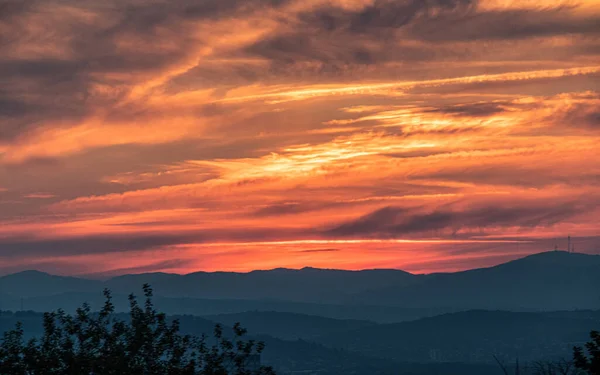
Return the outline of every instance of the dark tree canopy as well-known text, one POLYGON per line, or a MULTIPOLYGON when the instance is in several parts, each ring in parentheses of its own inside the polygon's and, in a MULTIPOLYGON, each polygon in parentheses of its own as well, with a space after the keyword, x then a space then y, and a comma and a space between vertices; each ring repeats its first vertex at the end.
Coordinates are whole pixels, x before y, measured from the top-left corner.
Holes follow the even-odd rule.
POLYGON ((225 334, 220 325, 215 326, 214 337, 198 337, 180 334, 178 320, 168 321, 166 315, 155 310, 152 300, 152 288, 144 284, 145 305, 141 306, 134 295, 130 295, 130 320, 126 321, 116 319, 110 291, 104 290, 106 301, 99 313, 92 313, 89 304, 84 304, 72 316, 61 310, 44 314, 42 337, 25 341, 23 328, 20 323, 12 330, 5 333, 0 346, 0 374, 7 375, 120 375, 124 374, 139 375, 270 375, 274 374, 271 368, 261 366, 252 360, 263 351, 263 343, 242 339, 246 332, 238 323, 233 328, 232 338, 225 334))
POLYGON ((582 347, 574 347, 574 360, 575 366, 590 375, 600 375, 600 332, 596 331, 591 331, 590 336, 591 340, 585 344, 587 355, 582 347))

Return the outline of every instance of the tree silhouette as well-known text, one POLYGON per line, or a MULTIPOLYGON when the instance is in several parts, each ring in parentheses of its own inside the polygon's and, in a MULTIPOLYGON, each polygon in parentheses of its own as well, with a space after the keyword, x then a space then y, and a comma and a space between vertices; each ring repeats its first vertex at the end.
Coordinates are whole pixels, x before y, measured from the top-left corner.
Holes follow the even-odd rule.
POLYGON ((214 337, 183 335, 179 333, 179 320, 168 321, 166 315, 155 310, 152 300, 152 290, 146 283, 143 288, 146 302, 142 307, 133 294, 129 296, 130 310, 129 321, 117 320, 110 291, 104 290, 105 302, 103 308, 97 313, 92 313, 89 304, 83 304, 74 315, 68 315, 62 310, 43 314, 43 336, 25 342, 23 327, 19 322, 14 329, 5 333, 0 346, 0 373, 4 375, 69 375, 73 374, 108 375, 274 375, 273 369, 262 366, 251 360, 261 353, 264 347, 263 343, 242 339, 246 332, 239 324, 234 325, 232 337, 228 338, 219 324, 215 326, 214 337))
POLYGON ((585 344, 585 348, 589 354, 587 356, 582 347, 574 347, 574 362, 576 367, 586 372, 590 375, 600 375, 600 332, 596 331, 591 331, 590 336, 591 340, 585 344))
POLYGON ((533 363, 533 371, 534 375, 576 375, 580 374, 583 375, 581 371, 575 367, 574 362, 562 359, 558 361, 537 361, 533 363))

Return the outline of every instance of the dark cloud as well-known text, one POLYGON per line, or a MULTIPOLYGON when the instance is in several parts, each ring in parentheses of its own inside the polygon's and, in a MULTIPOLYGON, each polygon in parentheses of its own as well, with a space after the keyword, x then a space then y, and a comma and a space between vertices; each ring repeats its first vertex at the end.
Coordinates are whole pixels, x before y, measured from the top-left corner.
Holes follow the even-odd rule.
POLYGON ((282 203, 280 204, 276 204, 263 207, 255 211, 253 214, 257 216, 265 216, 280 215, 293 214, 310 210, 311 209, 302 204, 296 203, 282 203))
POLYGON ((230 17, 236 14, 243 14, 254 11, 280 7, 290 2, 290 0, 206 0, 192 4, 185 2, 179 2, 184 4, 183 13, 186 17, 195 19, 218 18, 230 17))
POLYGON ((309 13, 300 14, 299 19, 303 24, 316 29, 328 32, 346 32, 358 34, 379 34, 383 31, 392 31, 406 25, 418 16, 441 12, 458 12, 463 13, 473 8, 476 2, 472 0, 377 0, 372 4, 358 11, 349 10, 333 7, 325 7, 309 13))
POLYGON ((38 256, 42 255, 47 256, 75 255, 80 254, 91 254, 145 250, 159 248, 170 245, 175 245, 194 242, 202 242, 202 236, 198 235, 149 235, 105 236, 101 235, 77 238, 66 238, 39 240, 23 238, 4 239, 0 240, 0 258, 4 258, 38 256))
MULTIPOLYGON (((26 102, 12 98, 8 97, 4 98, 0 96, 0 117, 20 117, 29 112, 30 108, 26 102)), ((0 129, 1 132, 4 129, 0 129)), ((0 138, 2 138, 2 135, 0 135, 0 138)))
POLYGON ((580 101, 572 103, 567 107, 563 109, 560 109, 544 120, 560 128, 577 128, 589 130, 600 130, 600 95, 596 94, 591 94, 588 98, 582 97, 580 101))
POLYGON ((595 128, 600 128, 600 110, 589 113, 588 114, 587 113, 585 117, 586 123, 595 128))
POLYGON ((267 38, 248 47, 246 52, 268 58, 276 63, 274 69, 278 69, 277 64, 292 64, 302 61, 317 61, 322 63, 321 72, 346 70, 345 64, 369 65, 387 61, 413 61, 434 59, 439 53, 432 49, 398 44, 396 31, 408 24, 416 17, 423 13, 448 12, 465 11, 473 6, 473 0, 407 0, 399 1, 379 0, 359 11, 355 11, 329 6, 298 15, 298 24, 290 31, 267 38))
MULTIPOLYGON (((284 201, 271 204, 262 207, 252 212, 251 215, 262 217, 292 215, 323 210, 332 209, 349 208, 364 205, 368 205, 378 201, 384 201, 392 197, 400 198, 404 196, 452 193, 457 192, 457 188, 453 187, 429 185, 416 182, 407 182, 405 177, 401 177, 397 181, 390 177, 385 181, 393 186, 380 186, 372 188, 368 197, 362 196, 366 199, 355 199, 332 201, 322 200, 324 201, 284 201)), ((405 154, 399 154, 393 155, 387 154, 385 156, 401 158, 420 157, 432 155, 432 153, 418 153, 408 152, 405 154)), ((324 188, 318 188, 320 189, 310 190, 316 196, 328 191, 324 188)), ((373 214, 377 216, 386 214, 386 209, 384 209, 373 214)), ((305 197, 308 191, 304 189, 299 189, 305 197)), ((332 188, 330 192, 336 194, 336 188, 332 188)), ((293 190, 289 192, 293 197, 293 190)), ((352 187, 347 187, 344 189, 352 189, 352 187)), ((362 195, 359 189, 357 193, 362 195)), ((308 193, 309 198, 311 193, 308 193)))
POLYGON ((531 10, 522 9, 516 10, 477 11, 466 14, 448 13, 442 13, 430 18, 421 18, 409 27, 409 35, 415 38, 437 42, 448 41, 501 40, 506 40, 574 34, 599 35, 600 31, 597 25, 600 23, 600 18, 594 17, 580 18, 573 16, 569 7, 560 7, 531 10))
POLYGON ((312 68, 314 74, 325 75, 343 74, 354 70, 353 65, 372 65, 380 63, 399 61, 406 61, 411 62, 433 60, 442 55, 453 54, 451 50, 442 49, 436 50, 426 47, 399 45, 392 41, 376 41, 374 44, 370 37, 358 36, 354 38, 349 34, 343 34, 339 36, 334 36, 331 40, 317 33, 313 34, 305 34, 302 32, 279 35, 256 43, 246 49, 247 53, 267 58, 273 62, 270 72, 278 72, 285 73, 289 71, 284 66, 308 61, 322 64, 312 68))
POLYGON ((510 103, 503 103, 489 102, 487 103, 484 102, 480 103, 475 103, 452 105, 427 110, 424 112, 448 114, 461 116, 480 117, 485 117, 506 111, 506 107, 504 107, 510 103))
POLYGON ((304 202, 300 203, 292 202, 282 202, 262 207, 252 213, 255 216, 276 216, 296 214, 307 212, 316 211, 324 209, 338 207, 344 205, 349 205, 349 203, 341 202, 304 202))
POLYGON ((338 236, 356 236, 391 237, 431 232, 442 232, 447 235, 454 234, 460 230, 475 231, 491 227, 512 227, 531 228, 541 226, 550 226, 568 219, 586 210, 575 203, 550 206, 541 205, 537 206, 488 206, 471 208, 455 209, 451 207, 442 207, 430 212, 425 212, 396 207, 386 207, 352 221, 340 225, 327 231, 327 235, 338 236))
POLYGON ((313 253, 332 252, 337 252, 342 250, 335 248, 324 248, 322 249, 313 249, 299 250, 296 252, 303 253, 313 253))
POLYGON ((93 1, 23 1, 1 0, 0 5, 0 74, 0 116, 4 118, 0 126, 0 141, 12 141, 20 135, 54 120, 68 121, 60 126, 70 126, 101 107, 108 117, 119 111, 115 106, 128 92, 140 73, 149 74, 163 70, 179 63, 198 50, 211 35, 198 36, 193 28, 202 22, 231 18, 268 8, 281 6, 289 0, 207 0, 193 4, 183 0, 167 1, 108 1, 100 5, 93 1), (33 48, 52 48, 54 44, 58 50, 69 51, 68 55, 55 58, 13 55, 14 50, 33 48), (48 28, 46 33, 30 27, 42 17, 48 28), (74 16, 73 12, 64 12, 65 8, 81 11, 94 16, 87 19, 74 16), (98 84, 110 87, 110 92, 94 91, 98 84), (138 48, 124 48, 122 43, 135 44, 138 48))
POLYGON ((13 19, 13 18, 21 15, 25 12, 29 10, 34 3, 34 1, 30 0, 2 0, 0 3, 0 22, 5 22, 13 19))
POLYGON ((115 269, 102 272, 88 273, 82 275, 78 275, 79 277, 104 278, 113 277, 126 274, 146 273, 159 272, 163 272, 166 270, 174 268, 183 267, 189 264, 189 260, 177 259, 155 262, 142 266, 131 267, 115 269))
POLYGON ((351 236, 355 235, 376 234, 388 225, 397 221, 404 215, 408 214, 410 210, 404 208, 394 207, 385 207, 352 221, 343 224, 328 231, 328 234, 334 235, 351 236))
MULTIPOLYGON (((457 47, 451 43, 437 42, 472 42, 480 40, 522 40, 534 37, 551 37, 557 35, 597 35, 600 31, 597 26, 600 22, 599 18, 574 16, 571 8, 566 7, 552 8, 486 11, 479 9, 477 0, 401 0, 394 1, 380 0, 360 10, 345 9, 329 5, 299 14, 293 28, 283 28, 281 32, 270 36, 248 47, 245 52, 272 60, 271 73, 302 62, 318 63, 315 74, 341 75, 352 70, 352 65, 371 65, 388 62, 449 61, 470 61, 478 54, 490 54, 486 49, 474 45, 457 47), (417 41, 426 43, 410 43, 417 41)), ((554 57, 558 52, 553 45, 554 57)))
POLYGON ((155 234, 134 233, 122 235, 112 234, 103 234, 80 237, 72 237, 52 239, 43 239, 23 237, 0 238, 0 259, 5 258, 45 256, 67 256, 87 254, 99 254, 159 249, 171 246, 187 244, 197 244, 221 242, 243 242, 275 240, 295 239, 308 233, 306 230, 298 229, 289 230, 285 229, 261 228, 240 230, 222 229, 200 230, 192 232, 165 233, 155 234))

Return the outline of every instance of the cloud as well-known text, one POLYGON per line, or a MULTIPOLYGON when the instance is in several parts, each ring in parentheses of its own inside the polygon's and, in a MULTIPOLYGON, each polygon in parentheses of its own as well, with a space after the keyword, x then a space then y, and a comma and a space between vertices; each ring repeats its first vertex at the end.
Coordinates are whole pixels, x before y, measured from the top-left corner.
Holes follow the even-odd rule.
MULTIPOLYGON (((179 69, 187 70, 197 64, 203 48, 210 48, 212 35, 210 31, 211 25, 234 20, 240 14, 246 15, 264 8, 276 9, 288 2, 284 0, 211 0, 193 4, 183 1, 120 2, 108 1, 101 7, 90 1, 10 1, 3 1, 0 22, 0 77, 5 93, 0 90, 0 116, 4 116, 0 137, 0 142, 13 141, 31 130, 49 125, 70 127, 92 116, 108 117, 119 112, 128 101, 143 98, 151 91, 157 88, 179 69)), ((137 103, 138 108, 147 104, 137 103)))
POLYGON ((177 259, 154 262, 140 266, 126 267, 111 269, 99 272, 88 273, 77 275, 81 277, 104 278, 113 277, 128 274, 148 273, 157 272, 165 272, 171 269, 179 269, 189 265, 189 260, 177 259))
POLYGON ((556 109, 552 114, 545 119, 556 126, 564 129, 569 128, 576 128, 595 131, 600 130, 600 94, 589 92, 576 95, 562 95, 556 98, 546 98, 549 102, 553 101, 557 102, 556 109))
POLYGON ((387 225, 396 221, 398 217, 407 212, 408 210, 404 208, 392 207, 384 207, 350 222, 345 223, 328 231, 329 234, 345 236, 352 235, 360 236, 364 235, 373 234, 380 232, 381 227, 387 225))
POLYGON ((260 208, 254 212, 254 215, 261 216, 267 216, 278 215, 276 216, 294 214, 301 212, 305 212, 313 210, 318 209, 317 207, 313 206, 309 206, 300 204, 300 203, 287 202, 285 203, 281 203, 275 204, 260 208))
POLYGON ((341 249, 333 248, 325 248, 321 249, 315 249, 299 250, 296 252, 305 253, 320 253, 337 252, 341 251, 341 249))
POLYGON ((485 117, 506 111, 505 106, 510 103, 486 102, 478 102, 480 103, 459 104, 436 108, 424 111, 427 112, 447 114, 461 116, 485 117))
POLYGON ((448 12, 463 12, 473 7, 473 0, 439 0, 433 1, 403 0, 399 1, 377 0, 362 7, 350 9, 334 5, 326 5, 297 14, 296 22, 291 30, 284 28, 279 33, 257 42, 246 49, 247 53, 267 58, 275 64, 294 64, 304 61, 317 61, 325 65, 320 68, 323 72, 330 68, 332 72, 344 70, 346 65, 359 64, 369 65, 387 61, 415 61, 435 58, 437 52, 424 46, 403 45, 396 34, 398 30, 410 23, 422 13, 448 12))
POLYGON ((14 238, 0 239, 0 258, 12 258, 16 257, 25 258, 39 256, 57 256, 89 254, 111 253, 157 249, 167 246, 176 245, 192 242, 198 242, 202 241, 202 235, 164 235, 101 235, 76 238, 38 239, 14 238))
POLYGON ((308 234, 310 231, 306 229, 268 228, 206 228, 184 231, 180 230, 176 231, 169 230, 171 223, 139 223, 138 229, 152 224, 153 230, 137 231, 120 231, 76 236, 58 236, 51 238, 24 236, 18 237, 14 236, 0 237, 0 258, 7 259, 26 258, 46 256, 51 257, 79 256, 84 255, 121 253, 157 250, 168 252, 171 247, 186 245, 196 245, 222 243, 251 243, 268 239, 273 241, 291 239, 308 234), (166 229, 160 227, 165 224, 166 229))
POLYGON ((25 102, 18 100, 10 98, 6 95, 8 97, 2 98, 0 96, 0 117, 11 117, 22 116, 30 110, 25 102))
POLYGON ((37 193, 33 193, 27 194, 23 197, 25 198, 32 199, 46 199, 55 198, 56 196, 52 194, 41 192, 35 192, 37 193))
POLYGON ((600 17, 595 14, 585 16, 575 15, 572 8, 564 6, 553 8, 527 9, 512 9, 481 11, 473 11, 466 14, 446 13, 441 13, 432 19, 422 19, 412 24, 408 34, 416 38, 436 42, 490 40, 510 40, 578 34, 590 36, 598 35, 599 31, 597 27, 600 17))
MULTIPOLYGON (((301 66, 319 76, 339 77, 358 73, 356 66, 375 65, 386 72, 394 68, 385 66, 386 63, 406 63, 396 75, 414 68, 408 64, 419 62, 429 64, 435 61, 462 62, 466 64, 478 56, 494 60, 510 53, 514 43, 518 41, 521 56, 527 53, 529 38, 547 38, 555 57, 558 49, 570 48, 572 42, 558 46, 550 42, 551 38, 578 35, 584 37, 597 35, 600 15, 593 13, 582 15, 576 12, 576 8, 564 6, 531 8, 503 8, 486 9, 476 0, 443 0, 433 1, 405 0, 397 1, 375 0, 354 8, 344 7, 339 4, 326 3, 299 13, 289 26, 282 26, 275 32, 249 46, 244 52, 267 59, 271 64, 270 71, 284 74, 295 66, 301 66), (511 41, 506 50, 500 44, 496 50, 483 49, 477 42, 486 40, 511 41)), ((545 46, 546 40, 537 43, 536 54, 530 59, 540 59, 540 44, 545 46)), ((367 70, 362 74, 374 74, 367 70)))
POLYGON ((333 202, 329 201, 321 202, 288 202, 276 203, 262 207, 252 213, 253 216, 264 217, 290 215, 298 214, 323 210, 339 208, 342 206, 351 206, 361 203, 359 202, 333 202))
POLYGON ((304 23, 317 29, 329 32, 341 31, 356 34, 373 34, 377 35, 383 30, 393 31, 407 25, 417 17, 422 15, 456 13, 464 14, 474 9, 477 1, 469 0, 431 0, 427 1, 409 0, 392 1, 388 0, 375 0, 362 8, 354 9, 327 6, 301 14, 297 17, 304 23))
POLYGON ((569 219, 583 212, 593 210, 594 208, 571 202, 549 206, 539 203, 535 205, 535 201, 529 201, 525 206, 506 203, 506 205, 499 204, 495 205, 467 207, 453 206, 440 207, 431 211, 388 206, 354 220, 344 223, 326 231, 331 236, 372 237, 396 237, 433 232, 446 236, 455 235, 459 232, 477 232, 487 228, 503 228, 518 227, 522 228, 547 227, 569 219))

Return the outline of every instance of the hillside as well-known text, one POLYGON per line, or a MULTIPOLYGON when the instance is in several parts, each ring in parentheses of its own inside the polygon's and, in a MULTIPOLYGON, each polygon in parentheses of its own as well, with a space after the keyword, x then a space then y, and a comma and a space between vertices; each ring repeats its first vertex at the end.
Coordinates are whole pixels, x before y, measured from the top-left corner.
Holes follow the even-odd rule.
POLYGON ((575 254, 557 251, 540 253, 493 267, 454 273, 428 275, 416 283, 409 286, 386 287, 358 293, 346 301, 350 303, 425 308, 432 307, 462 309, 548 310, 581 309, 600 309, 600 255, 575 254))
POLYGON ((80 292, 101 290, 103 284, 99 281, 70 277, 51 275, 47 273, 31 270, 0 277, 0 295, 4 295, 8 297, 23 298, 34 296, 48 296, 61 293, 72 292, 80 292))
POLYGON ((475 310, 421 319, 417 321, 380 325, 327 335, 316 340, 327 346, 356 352, 366 355, 400 361, 493 363, 493 354, 512 362, 517 356, 524 362, 542 359, 561 358, 569 358, 572 354, 572 346, 581 344, 587 340, 590 330, 600 327, 600 311, 551 312, 547 313, 520 313, 500 311, 479 311, 475 310))
MULTIPOLYGON (((368 320, 383 323, 390 323, 416 319, 427 316, 433 316, 454 310, 433 308, 423 309, 416 309, 391 306, 370 306, 364 305, 358 306, 338 304, 325 304, 270 300, 253 300, 182 298, 159 297, 155 297, 156 305, 160 310, 170 314, 210 315, 244 313, 254 311, 292 313, 337 319, 368 320)), ((49 296, 33 297, 23 299, 8 297, 0 299, 0 309, 18 311, 22 303, 25 310, 42 311, 48 311, 60 308, 73 312, 84 301, 89 303, 93 309, 99 309, 104 301, 100 292, 91 292, 87 293, 73 292, 49 296)), ((129 306, 126 294, 113 294, 115 304, 117 311, 128 311, 129 306)), ((140 288, 135 289, 139 295, 140 288)))
POLYGON ((375 323, 363 320, 335 319, 318 316, 293 313, 266 311, 250 311, 242 313, 227 314, 204 316, 204 318, 230 326, 237 322, 240 323, 251 332, 258 334, 264 334, 283 339, 289 339, 293 340, 300 339, 310 340, 320 336, 362 328, 371 327, 376 325, 375 323))

